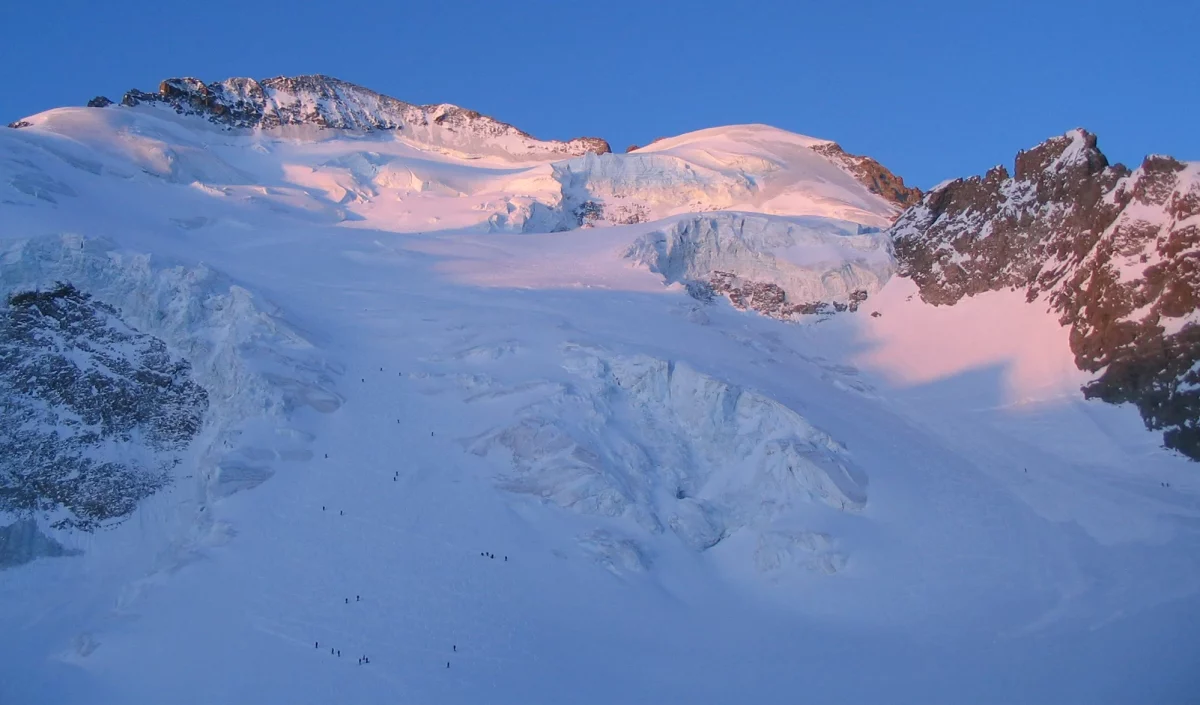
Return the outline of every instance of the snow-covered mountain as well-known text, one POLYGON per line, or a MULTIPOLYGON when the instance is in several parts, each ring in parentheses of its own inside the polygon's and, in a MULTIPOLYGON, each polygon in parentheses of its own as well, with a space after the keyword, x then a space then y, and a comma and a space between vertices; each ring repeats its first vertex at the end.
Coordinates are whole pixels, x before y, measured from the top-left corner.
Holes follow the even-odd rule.
MULTIPOLYGON (((0 702, 792 702, 796 701, 1179 702, 1194 693, 1200 592, 1200 483, 1194 465, 1145 428, 1137 409, 1088 397, 1149 403, 1145 373, 1173 399, 1190 399, 1191 279, 1196 166, 1152 157, 1136 172, 1108 166, 1087 133, 1074 132, 1019 155, 1017 167, 919 193, 876 162, 830 142, 755 124, 700 130, 614 155, 601 140, 540 141, 506 124, 454 106, 415 106, 324 76, 214 82, 172 78, 158 90, 25 117, 0 135, 0 634, 0 702)), ((1159 417, 1186 451, 1192 402, 1171 401, 1159 417)))
POLYGON ((1020 289, 1031 303, 1053 310, 1071 331, 1071 347, 1080 368, 1098 375, 1085 386, 1084 394, 1115 403, 1136 403, 1149 429, 1164 429, 1165 445, 1200 460, 1200 278, 1200 165, 1183 163, 1166 156, 1148 156, 1137 170, 1109 164, 1091 133, 1075 130, 1018 154, 1013 175, 1000 165, 981 177, 949 182, 930 192, 898 221, 892 231, 901 273, 917 282, 924 301, 951 305, 968 296, 991 290, 1020 289))
MULTIPOLYGON (((231 128, 272 128, 304 126, 363 132, 383 130, 400 132, 407 138, 426 147, 446 149, 465 154, 503 155, 518 158, 553 158, 611 151, 606 141, 596 138, 578 138, 566 142, 540 141, 514 127, 478 113, 447 104, 420 106, 409 104, 356 85, 325 76, 315 75, 264 79, 234 78, 207 85, 194 77, 163 80, 156 94, 132 90, 121 99, 122 106, 150 105, 167 107, 179 114, 203 116, 215 124, 231 128)), ((102 96, 89 101, 89 107, 106 107, 113 102, 102 96)))
MULTIPOLYGON (((209 86, 190 78, 165 81, 158 94, 130 93, 121 104, 93 99, 98 109, 58 109, 14 123, 35 134, 18 142, 18 153, 40 148, 66 156, 81 145, 88 154, 80 167, 125 178, 139 172, 219 194, 354 227, 378 227, 397 232, 550 232, 597 226, 663 222, 663 238, 673 229, 702 229, 739 219, 697 220, 697 213, 733 211, 803 219, 765 227, 782 248, 755 249, 754 263, 713 243, 707 256, 716 270, 759 286, 779 287, 786 305, 774 307, 786 313, 846 306, 875 291, 891 272, 885 237, 868 234, 887 226, 916 192, 870 159, 849 156, 835 144, 760 125, 717 128, 663 140, 628 154, 612 154, 590 142, 540 142, 505 124, 452 106, 416 107, 325 76, 290 79, 232 79, 209 86), (796 238, 821 244, 833 257, 814 257, 821 247, 794 248, 796 238), (664 221, 672 216, 694 220, 693 224, 664 221), (66 139, 45 141, 48 132, 66 139)), ((34 160, 13 158, 7 168, 19 203, 55 199, 59 187, 34 160)), ((181 228, 203 228, 213 223, 203 202, 190 213, 174 213, 169 222, 181 228)))

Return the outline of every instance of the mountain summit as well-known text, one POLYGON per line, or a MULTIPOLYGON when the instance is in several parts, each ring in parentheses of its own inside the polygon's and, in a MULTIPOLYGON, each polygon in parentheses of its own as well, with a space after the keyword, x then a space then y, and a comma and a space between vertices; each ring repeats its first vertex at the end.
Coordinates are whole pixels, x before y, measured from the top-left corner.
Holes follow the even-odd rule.
MULTIPOLYGON (((477 147, 484 141, 502 145, 515 156, 541 157, 545 156, 566 157, 592 153, 603 154, 611 151, 607 142, 598 138, 577 138, 565 142, 539 140, 512 126, 476 112, 448 104, 418 106, 404 102, 351 83, 323 75, 304 75, 263 79, 233 78, 206 84, 197 78, 174 78, 163 81, 155 94, 131 89, 120 101, 125 106, 151 105, 168 107, 181 114, 205 116, 214 123, 233 128, 271 128, 302 125, 366 132, 376 130, 400 131, 418 140, 455 147, 477 147)), ((112 104, 107 98, 99 97, 88 103, 95 108, 112 104)))
POLYGON ((1018 154, 1015 164, 919 193, 876 162, 825 140, 754 123, 702 129, 613 155, 601 140, 544 141, 461 107, 411 105, 333 78, 168 80, 156 91, 39 113, 0 130, 0 594, 0 703, 145 703, 306 702, 630 702, 1186 702, 1195 695, 1200 606, 1200 473, 1178 450, 1197 456, 1198 166, 1151 156, 1137 170, 1109 164, 1090 133, 1075 130, 1018 154))
POLYGON ((1200 258, 1200 165, 1183 163, 1166 156, 1148 156, 1136 170, 1109 164, 1094 135, 1078 129, 1018 153, 1012 174, 999 165, 982 176, 956 180, 934 189, 901 216, 892 229, 900 275, 914 279, 925 301, 946 306, 983 292, 1013 288, 1050 307, 1070 329, 1070 343, 1079 368, 1099 375, 1085 387, 1086 394, 1112 403, 1136 403, 1148 427, 1163 430, 1166 445, 1200 460, 1200 258))
MULTIPOLYGON (((120 105, 166 107, 182 115, 201 116, 222 127, 267 129, 298 126, 366 132, 395 131, 414 142, 467 154, 500 154, 524 159, 565 158, 589 154, 604 155, 612 152, 607 141, 585 136, 564 142, 538 140, 522 130, 471 110, 448 104, 417 106, 323 74, 265 79, 233 78, 207 84, 197 78, 173 78, 162 81, 157 92, 129 91, 123 97, 120 105)), ((802 138, 810 149, 855 178, 870 191, 901 209, 916 202, 921 190, 905 186, 904 181, 871 158, 848 153, 835 142, 802 138)), ((686 139, 687 135, 632 151, 640 153, 659 152, 686 139)), ((114 101, 100 95, 87 103, 89 107, 109 107, 114 101)), ((765 139, 779 141, 772 133, 791 134, 763 126, 740 126, 765 130, 765 139)), ((694 135, 713 132, 703 129, 694 135)))

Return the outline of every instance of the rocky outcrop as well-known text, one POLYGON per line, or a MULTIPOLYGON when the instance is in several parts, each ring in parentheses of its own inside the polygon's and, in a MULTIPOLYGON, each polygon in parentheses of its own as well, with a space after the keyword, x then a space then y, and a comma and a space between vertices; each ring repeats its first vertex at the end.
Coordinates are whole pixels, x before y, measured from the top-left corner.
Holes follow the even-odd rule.
POLYGON ((198 433, 209 400, 206 391, 191 380, 189 363, 172 357, 161 340, 129 328, 116 310, 65 284, 54 289, 11 295, 0 313, 0 484, 0 510, 23 519, 47 519, 57 529, 94 530, 130 514, 141 500, 159 490, 167 481, 167 470, 179 460, 179 454, 198 433))
POLYGON ((517 128, 472 111, 448 104, 416 106, 328 76, 308 75, 265 79, 234 78, 207 84, 195 78, 173 78, 162 82, 157 92, 129 91, 120 102, 125 106, 152 105, 168 107, 181 114, 202 116, 214 123, 231 128, 253 128, 268 129, 294 125, 309 125, 321 128, 363 131, 387 130, 399 131, 422 141, 434 135, 448 146, 490 140, 506 143, 509 152, 521 156, 541 155, 578 156, 591 152, 606 153, 612 151, 606 141, 598 138, 579 138, 564 142, 538 140, 517 128))
POLYGON ((903 179, 891 172, 873 158, 849 154, 837 143, 830 142, 813 146, 813 150, 829 159, 843 168, 851 174, 871 192, 881 196, 890 202, 902 208, 916 204, 921 199, 921 192, 918 188, 905 186, 903 179))
MULTIPOLYGON (((635 202, 605 204, 603 201, 587 200, 573 207, 570 211, 570 218, 566 218, 559 229, 566 230, 576 227, 586 228, 601 224, 620 225, 630 225, 648 221, 650 217, 650 211, 645 205, 635 202)), ((564 199, 568 204, 570 199, 564 199)))
POLYGON ((667 138, 663 136, 660 136, 653 139, 645 145, 632 144, 627 147, 625 151, 626 153, 630 153, 642 148, 647 147, 663 140, 667 138))
POLYGON ((98 96, 88 101, 85 107, 99 108, 103 108, 107 107, 113 103, 110 99, 104 96, 98 96))
POLYGON ((1071 345, 1078 367, 1098 375, 1083 391, 1090 397, 1136 404, 1149 428, 1163 430, 1166 445, 1200 460, 1200 326, 1196 311, 1200 295, 1200 166, 1161 156, 1148 156, 1137 170, 1109 164, 1091 133, 1075 130, 1018 154, 1012 175, 1000 165, 981 177, 960 179, 938 187, 902 215, 891 230, 900 273, 915 280, 926 302, 949 305, 976 293, 1007 288, 1024 289, 1029 301, 1045 301, 1071 330, 1071 345))
MULTIPOLYGON (((797 302, 790 301, 785 290, 775 283, 747 280, 731 272, 714 271, 707 282, 709 291, 726 296, 732 305, 739 310, 752 310, 766 316, 782 320, 792 320, 799 316, 827 314, 848 311, 857 311, 860 303, 868 298, 868 293, 864 290, 851 291, 847 301, 825 301, 797 302)), ((689 289, 696 298, 706 298, 702 292, 698 297, 695 289, 689 289)))

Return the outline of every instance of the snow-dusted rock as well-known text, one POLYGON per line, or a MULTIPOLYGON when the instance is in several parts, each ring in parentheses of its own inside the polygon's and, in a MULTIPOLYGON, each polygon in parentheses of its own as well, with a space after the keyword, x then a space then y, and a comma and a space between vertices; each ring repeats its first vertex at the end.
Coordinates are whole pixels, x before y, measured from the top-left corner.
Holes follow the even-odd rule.
MULTIPOLYGON (((6 485, 0 511, 67 529, 95 530, 129 515, 143 499, 180 479, 173 471, 185 453, 200 469, 196 476, 203 500, 250 486, 270 475, 270 462, 248 462, 236 439, 250 423, 287 428, 287 416, 300 406, 331 412, 341 404, 331 385, 335 372, 325 366, 310 344, 266 310, 254 296, 207 268, 160 267, 148 256, 121 252, 108 243, 71 236, 49 236, 12 244, 0 254, 0 283, 9 299, 0 327, 0 388, 5 389, 6 419, 17 423, 0 428, 0 444, 8 449, 1 461, 18 463, 0 473, 6 485)), ((304 451, 303 438, 280 438, 280 457, 304 451)))
POLYGON ((1111 402, 1137 403, 1148 428, 1164 430, 1165 444, 1200 460, 1200 328, 1196 313, 1200 300, 1200 279, 1196 264, 1200 246, 1200 164, 1150 155, 1136 171, 1110 164, 1096 146, 1096 137, 1082 130, 1075 130, 1018 154, 1013 175, 1000 165, 983 176, 950 182, 931 191, 890 228, 901 273, 918 283, 923 300, 946 305, 980 292, 1009 288, 1025 290, 1027 299, 1051 307, 1071 329, 1071 346, 1080 369, 1100 374, 1084 393, 1111 402))
POLYGON ((136 331, 123 322, 118 311, 65 283, 49 290, 12 293, 0 313, 0 396, 5 423, 0 428, 0 510, 24 518, 46 518, 55 527, 91 531, 130 514, 140 501, 169 482, 169 472, 198 432, 208 405, 208 393, 191 379, 190 364, 169 353, 161 339, 136 331))
POLYGON ((504 153, 518 158, 557 157, 610 152, 608 144, 599 138, 580 138, 564 142, 538 140, 516 128, 473 111, 446 104, 420 106, 409 104, 356 85, 327 76, 311 75, 268 79, 232 78, 209 84, 194 78, 173 78, 162 82, 156 94, 134 90, 127 93, 120 103, 129 107, 141 105, 164 106, 183 114, 203 116, 215 123, 231 127, 268 129, 296 125, 309 125, 323 128, 358 131, 385 130, 397 131, 417 143, 468 154, 504 153))

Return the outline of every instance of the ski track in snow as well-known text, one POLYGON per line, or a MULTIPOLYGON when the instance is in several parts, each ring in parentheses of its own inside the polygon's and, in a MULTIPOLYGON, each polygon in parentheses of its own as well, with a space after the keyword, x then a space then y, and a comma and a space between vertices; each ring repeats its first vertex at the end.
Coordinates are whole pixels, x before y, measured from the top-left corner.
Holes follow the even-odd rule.
MULTIPOLYGON (((0 702, 796 702, 1168 702, 1200 690, 1194 655, 1200 647, 1200 482, 1193 466, 1160 448, 1132 409, 1083 401, 1063 330, 1037 308, 997 292, 942 310, 921 304, 911 283, 893 278, 856 313, 790 325, 694 298, 621 254, 664 222, 557 233, 492 232, 457 196, 399 196, 380 186, 358 206, 328 195, 363 180, 362 144, 259 140, 259 152, 175 118, 119 118, 124 141, 106 142, 114 112, 54 111, 34 136, 0 134, 0 193, 6 291, 75 272, 178 351, 214 354, 210 382, 231 359, 241 364, 175 483, 110 532, 59 537, 82 556, 41 559, 0 576, 0 702), (773 486, 731 491, 755 470, 762 444, 750 444, 743 462, 706 443, 694 424, 746 422, 721 402, 754 394, 792 413, 839 447, 806 457, 849 463, 866 477, 860 509, 802 483, 787 498, 773 486), (502 450, 471 452, 476 443, 532 414, 572 441, 571 463, 595 451, 601 461, 554 466, 534 457, 539 482, 562 482, 573 503, 503 489, 517 462, 502 450), (147 291, 162 293, 173 279, 206 282, 169 301, 181 307, 230 296, 230 317, 156 321, 147 291), (672 387, 613 387, 627 366, 660 364, 695 375, 695 399, 672 387), (220 463, 233 459, 270 477, 231 495, 220 489, 220 463), (687 542, 697 517, 714 518, 721 540, 703 552, 687 542), (315 179, 304 188, 277 182, 280 161, 315 179), (620 498, 621 511, 597 510, 599 494, 620 498), (14 254, 31 237, 33 258, 14 254)), ((525 166, 474 170, 448 157, 382 142, 368 146, 394 168, 425 169, 461 186, 511 178, 525 166)), ((772 149, 735 132, 671 139, 639 151, 694 159, 761 158, 772 149)), ((802 190, 761 211, 808 217, 802 190)), ((547 185, 551 169, 533 164, 526 185, 547 185)), ((856 191, 854 209, 876 207, 856 191)))

